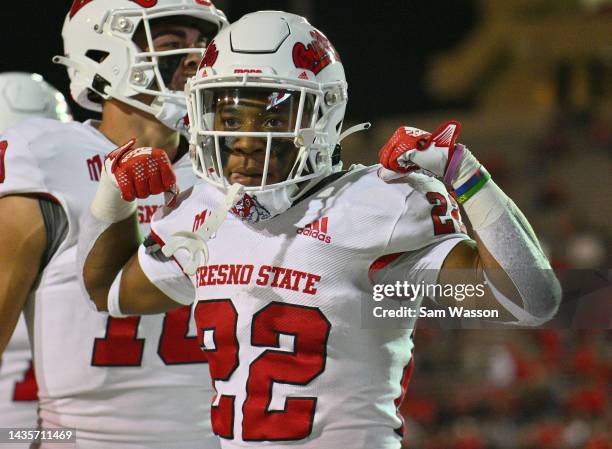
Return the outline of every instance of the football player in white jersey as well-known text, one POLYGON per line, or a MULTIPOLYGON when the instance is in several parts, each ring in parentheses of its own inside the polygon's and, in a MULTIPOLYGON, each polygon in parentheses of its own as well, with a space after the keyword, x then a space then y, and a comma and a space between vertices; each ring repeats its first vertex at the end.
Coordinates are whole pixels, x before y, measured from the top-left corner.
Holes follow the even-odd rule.
MULTIPOLYGON (((228 21, 208 0, 75 0, 62 28, 66 55, 54 59, 68 67, 73 98, 83 107, 102 112, 102 120, 67 124, 45 119, 31 119, 7 130, 0 137, 2 175, 0 179, 0 236, 2 276, 0 280, 0 354, 5 347, 22 309, 32 335, 34 363, 39 389, 39 415, 41 428, 76 428, 78 448, 158 448, 186 449, 218 447, 218 439, 211 433, 206 404, 211 398, 211 389, 206 359, 196 342, 194 329, 190 329, 190 309, 182 308, 165 315, 120 320, 96 312, 80 287, 75 268, 77 227, 95 192, 105 154, 129 138, 135 137, 139 145, 158 147, 157 156, 173 163, 178 185, 184 189, 196 181, 186 151, 182 150, 177 129, 187 110, 182 91, 186 79, 195 73, 205 46, 228 21), (183 416, 185 407, 199 409, 198 415, 183 416)), ((146 235, 153 212, 165 202, 163 197, 151 197, 138 203, 139 226, 146 235)), ((43 442, 41 447, 52 447, 52 442, 43 442)))
POLYGON ((125 200, 173 188, 167 167, 152 163, 152 150, 124 145, 106 159, 104 174, 78 245, 84 249, 84 282, 98 308, 116 316, 148 314, 193 303, 199 341, 208 358, 216 393, 211 410, 213 431, 221 437, 222 448, 399 449, 403 422, 397 413, 411 370, 411 330, 416 319, 407 317, 404 328, 364 329, 361 309, 372 302, 374 282, 444 283, 455 287, 454 268, 464 269, 463 283, 483 283, 486 276, 494 278, 478 302, 496 309, 503 321, 534 325, 550 318, 559 304, 559 286, 525 218, 464 146, 455 143, 460 125, 449 121, 433 134, 403 126, 380 153, 383 166, 357 166, 343 172, 336 152, 347 101, 347 85, 339 56, 326 37, 303 18, 288 13, 266 11, 247 15, 221 32, 208 47, 197 75, 186 84, 190 108, 191 155, 195 172, 204 180, 180 198, 176 207, 152 223, 153 244, 140 245, 133 232, 134 206, 125 200), (438 177, 456 189, 475 230, 476 243, 462 233, 457 206, 438 177), (423 168, 437 177, 419 172, 423 168))
MULTIPOLYGON (((37 386, 32 364, 32 359, 26 326, 21 316, 0 361, 0 428, 35 428, 37 423, 37 386)), ((63 95, 49 84, 38 74, 19 72, 6 72, 0 74, 0 132, 30 117, 43 117, 67 122, 72 120, 68 106, 63 95)), ((11 445, 5 444, 6 449, 29 446, 23 444, 11 445)), ((0 328, 5 327, 4 316, 0 316, 0 328)), ((4 168, 0 164, 0 172, 4 168)))

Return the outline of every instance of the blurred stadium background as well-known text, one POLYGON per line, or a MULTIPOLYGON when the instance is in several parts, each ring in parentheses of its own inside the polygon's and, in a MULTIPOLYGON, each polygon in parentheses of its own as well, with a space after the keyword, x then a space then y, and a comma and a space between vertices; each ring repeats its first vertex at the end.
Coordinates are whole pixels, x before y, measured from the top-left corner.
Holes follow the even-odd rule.
MULTIPOLYGON (((305 15, 328 35, 343 58, 349 83, 348 125, 371 120, 373 129, 348 138, 343 152, 346 163, 376 163, 378 149, 398 126, 407 124, 432 131, 441 121, 452 118, 463 122, 461 141, 471 147, 498 182, 528 216, 557 269, 610 270, 612 259, 612 166, 612 0, 418 0, 365 2, 316 0, 216 0, 232 22, 247 12, 262 9, 282 9, 305 15)), ((531 330, 446 330, 424 329, 416 330, 416 369, 402 410, 408 423, 407 449, 612 449, 610 391, 612 356, 610 332, 565 329, 531 330)), ((60 29, 71 0, 44 2, 25 0, 7 5, 0 34, 3 44, 0 71, 15 70, 38 72, 66 94, 69 88, 63 68, 50 63, 51 56, 61 53, 60 29)), ((91 115, 71 104, 79 121, 91 115)), ((612 300, 609 289, 605 301, 612 300)))

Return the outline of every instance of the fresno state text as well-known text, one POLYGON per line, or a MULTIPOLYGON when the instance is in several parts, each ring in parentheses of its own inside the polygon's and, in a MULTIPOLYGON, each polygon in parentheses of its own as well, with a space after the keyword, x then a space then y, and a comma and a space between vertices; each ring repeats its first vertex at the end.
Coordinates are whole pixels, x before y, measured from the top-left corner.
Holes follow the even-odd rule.
POLYGON ((248 285, 254 283, 259 286, 267 286, 285 289, 312 295, 316 294, 318 284, 321 280, 321 276, 290 268, 265 265, 257 267, 251 264, 223 264, 219 265, 212 265, 200 266, 197 270, 195 276, 197 287, 201 287, 221 285, 248 285))

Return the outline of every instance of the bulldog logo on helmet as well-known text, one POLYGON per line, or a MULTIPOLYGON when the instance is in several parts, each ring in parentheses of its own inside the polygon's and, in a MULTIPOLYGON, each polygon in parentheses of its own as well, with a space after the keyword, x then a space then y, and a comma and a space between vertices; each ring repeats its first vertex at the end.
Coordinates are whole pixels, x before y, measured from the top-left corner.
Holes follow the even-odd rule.
MULTIPOLYGON (((82 8, 89 3, 94 0, 75 0, 70 10, 69 14, 69 18, 72 19, 77 13, 82 8)), ((158 0, 130 0, 145 8, 149 8, 155 6, 158 0)))
POLYGON ((238 217, 250 223, 254 224, 271 217, 270 213, 263 205, 259 203, 256 197, 245 194, 244 197, 230 210, 238 217))
POLYGON ((69 14, 69 18, 72 19, 81 8, 92 1, 93 0, 75 0, 70 10, 69 14))
POLYGON ((219 53, 215 44, 214 40, 209 43, 206 49, 205 53, 198 69, 198 70, 207 67, 213 67, 218 57, 219 53))
POLYGON ((326 37, 318 31, 315 30, 310 32, 313 39, 307 46, 300 42, 296 43, 293 49, 293 60, 296 68, 309 70, 316 75, 333 61, 340 61, 339 55, 326 37))
POLYGON ((155 6, 157 5, 158 0, 130 0, 132 1, 143 7, 148 8, 155 6))

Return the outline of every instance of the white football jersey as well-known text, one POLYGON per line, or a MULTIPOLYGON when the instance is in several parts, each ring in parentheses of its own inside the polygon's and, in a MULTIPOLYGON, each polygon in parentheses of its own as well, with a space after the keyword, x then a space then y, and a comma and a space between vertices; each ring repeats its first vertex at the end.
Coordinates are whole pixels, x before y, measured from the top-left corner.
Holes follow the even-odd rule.
MULTIPOLYGON (((0 139, 4 147, 0 180, 0 195, 20 193, 40 193, 59 203, 67 214, 69 225, 67 237, 43 271, 25 307, 26 319, 33 332, 34 364, 39 387, 40 415, 43 427, 75 427, 80 448, 159 448, 185 449, 218 447, 218 440, 210 431, 209 404, 212 393, 205 354, 200 351, 188 306, 164 315, 115 319, 97 311, 83 294, 77 281, 75 261, 79 219, 88 208, 96 190, 105 154, 116 147, 98 131, 92 122, 63 124, 51 120, 33 119, 7 131, 0 139), (185 410, 196 411, 186 415, 185 410)), ((164 203, 162 194, 137 203, 143 234, 147 235, 152 214, 164 203)), ((184 157, 174 165, 180 188, 189 187, 195 180, 188 157, 184 157)))
MULTIPOLYGON (((209 366, 217 393, 212 403, 213 431, 219 435, 224 449, 265 447, 277 449, 301 448, 316 449, 399 449, 403 423, 397 412, 411 371, 412 329, 363 329, 361 303, 372 301, 371 275, 384 267, 387 254, 415 252, 432 245, 443 249, 433 258, 420 260, 420 267, 438 271, 450 249, 467 236, 460 232, 461 224, 446 190, 439 181, 421 174, 412 174, 407 181, 387 184, 377 177, 377 167, 361 167, 349 172, 278 216, 251 226, 231 213, 208 243, 211 258, 189 280, 197 288, 194 312, 200 342, 208 356, 209 366)), ((177 231, 198 229, 223 199, 223 194, 206 183, 199 183, 174 211, 152 223, 152 231, 161 246, 177 231)), ((167 292, 177 291, 175 299, 188 304, 188 295, 181 295, 177 283, 186 278, 178 269, 185 254, 176 253, 176 262, 159 263, 159 257, 149 256, 141 249, 138 260, 149 278, 167 292)))

